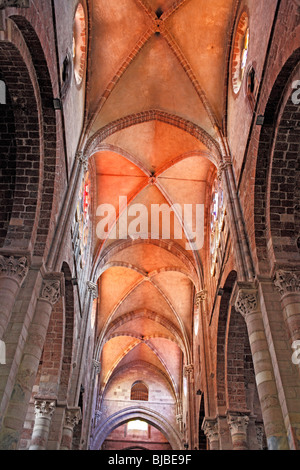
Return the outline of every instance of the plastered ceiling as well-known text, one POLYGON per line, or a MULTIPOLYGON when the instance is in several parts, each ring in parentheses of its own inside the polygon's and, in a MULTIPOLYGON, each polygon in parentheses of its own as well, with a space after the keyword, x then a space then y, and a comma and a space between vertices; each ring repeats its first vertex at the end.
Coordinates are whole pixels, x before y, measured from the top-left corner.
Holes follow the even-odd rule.
MULTIPOLYGON (((220 136, 224 115, 229 38, 232 26, 235 4, 234 0, 95 0, 92 2, 86 123, 87 147, 92 155, 96 177, 96 205, 112 204, 119 218, 124 208, 119 206, 121 196, 127 198, 127 211, 134 204, 142 204, 150 213, 152 204, 193 204, 204 204, 206 214, 221 141, 220 136)), ((94 248, 94 269, 99 277, 98 344, 102 364, 101 383, 105 387, 125 365, 128 375, 133 365, 139 363, 160 373, 175 396, 180 392, 182 364, 190 362, 195 291, 201 289, 201 278, 207 257, 207 232, 201 249, 188 249, 189 235, 182 228, 182 238, 175 238, 172 232, 169 239, 129 238, 96 240, 94 248)), ((117 228, 123 231, 117 218, 117 228)))

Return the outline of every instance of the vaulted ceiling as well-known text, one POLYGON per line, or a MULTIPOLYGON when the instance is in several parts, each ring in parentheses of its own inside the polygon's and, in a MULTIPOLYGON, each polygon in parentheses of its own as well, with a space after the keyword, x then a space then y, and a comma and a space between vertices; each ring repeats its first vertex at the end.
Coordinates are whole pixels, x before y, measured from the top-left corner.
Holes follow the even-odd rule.
POLYGON ((145 207, 150 215, 152 204, 182 205, 204 205, 207 217, 209 196, 222 142, 221 130, 224 123, 229 40, 236 2, 232 0, 94 0, 91 5, 87 107, 85 128, 86 148, 93 158, 96 181, 95 199, 97 207, 107 203, 115 208, 116 220, 117 238, 96 239, 94 250, 94 270, 99 282, 98 345, 102 363, 101 380, 103 388, 126 365, 127 374, 137 362, 161 374, 176 395, 180 389, 182 362, 190 363, 195 291, 202 289, 203 265, 206 261, 207 234, 203 246, 192 246, 190 231, 181 225, 180 237, 171 230, 170 237, 150 239, 151 222, 139 224, 140 237, 127 236, 122 222, 126 209, 133 221, 138 207, 145 207))

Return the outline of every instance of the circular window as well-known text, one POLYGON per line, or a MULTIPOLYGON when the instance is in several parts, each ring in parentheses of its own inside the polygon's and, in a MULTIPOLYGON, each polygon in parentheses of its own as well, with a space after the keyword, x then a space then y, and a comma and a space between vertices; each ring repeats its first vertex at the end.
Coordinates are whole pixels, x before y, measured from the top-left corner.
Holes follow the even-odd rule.
POLYGON ((83 6, 79 3, 75 14, 73 26, 73 54, 74 72, 76 84, 79 85, 81 84, 84 76, 86 57, 86 26, 85 15, 84 11, 83 6))
POLYGON ((233 50, 232 63, 232 80, 233 90, 236 95, 239 92, 244 75, 247 61, 249 45, 249 20, 248 16, 245 11, 241 16, 238 25, 235 37, 233 50))

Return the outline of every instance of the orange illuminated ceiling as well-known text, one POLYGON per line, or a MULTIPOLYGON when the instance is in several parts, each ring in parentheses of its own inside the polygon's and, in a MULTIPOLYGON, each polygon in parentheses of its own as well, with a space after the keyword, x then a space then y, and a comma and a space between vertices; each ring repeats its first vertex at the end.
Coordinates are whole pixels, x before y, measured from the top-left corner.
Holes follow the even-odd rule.
MULTIPOLYGON (((95 205, 113 204, 118 218, 124 209, 119 207, 120 196, 127 197, 127 211, 134 204, 141 204, 150 211, 152 204, 204 204, 206 208, 222 144, 221 132, 224 116, 229 35, 231 31, 235 5, 234 0, 94 0, 91 5, 87 106, 85 127, 86 151, 94 161, 93 167, 96 176, 95 205)), ((198 250, 187 249, 190 235, 183 229, 181 239, 175 239, 172 232, 169 239, 133 239, 129 238, 98 240, 94 248, 94 272, 99 282, 98 345, 102 365, 101 380, 104 387, 124 366, 129 374, 133 364, 140 363, 144 367, 155 368, 165 379, 175 396, 180 388, 182 361, 188 364, 191 359, 191 343, 193 319, 193 298, 196 291, 201 289, 206 246, 198 250)))

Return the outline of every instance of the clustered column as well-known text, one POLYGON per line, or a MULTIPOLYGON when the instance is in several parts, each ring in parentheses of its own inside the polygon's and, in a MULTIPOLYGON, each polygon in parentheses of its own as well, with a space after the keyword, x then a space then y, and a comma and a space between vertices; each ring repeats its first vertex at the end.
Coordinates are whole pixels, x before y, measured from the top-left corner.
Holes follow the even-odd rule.
POLYGON ((35 421, 32 436, 31 442, 29 450, 45 450, 47 445, 51 420, 53 414, 55 409, 56 403, 54 400, 35 399, 35 421))
POLYGON ((266 435, 269 449, 280 450, 289 449, 286 435, 286 431, 283 420, 282 412, 278 398, 278 394, 273 369, 262 316, 258 299, 258 293, 256 287, 251 283, 237 283, 238 290, 235 303, 235 308, 245 319, 247 327, 249 339, 256 379, 257 387, 261 405, 266 435))
POLYGON ((81 408, 79 407, 73 407, 75 408, 70 408, 66 409, 65 416, 64 424, 63 428, 61 445, 59 450, 70 450, 72 449, 72 445, 74 428, 79 422, 81 418, 81 408))

